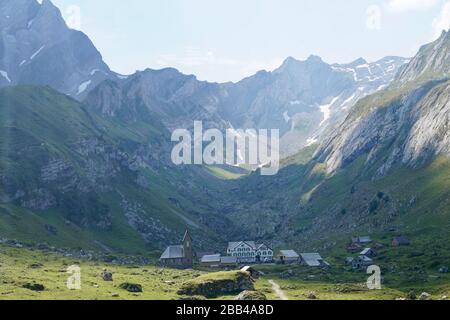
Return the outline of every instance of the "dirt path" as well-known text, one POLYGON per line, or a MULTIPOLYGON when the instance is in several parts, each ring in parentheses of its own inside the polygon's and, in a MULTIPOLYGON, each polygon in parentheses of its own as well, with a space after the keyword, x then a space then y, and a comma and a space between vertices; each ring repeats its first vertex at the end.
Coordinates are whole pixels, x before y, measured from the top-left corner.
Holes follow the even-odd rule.
POLYGON ((276 282, 272 280, 267 281, 272 285, 272 288, 273 290, 280 300, 289 300, 285 293, 284 292, 276 282))

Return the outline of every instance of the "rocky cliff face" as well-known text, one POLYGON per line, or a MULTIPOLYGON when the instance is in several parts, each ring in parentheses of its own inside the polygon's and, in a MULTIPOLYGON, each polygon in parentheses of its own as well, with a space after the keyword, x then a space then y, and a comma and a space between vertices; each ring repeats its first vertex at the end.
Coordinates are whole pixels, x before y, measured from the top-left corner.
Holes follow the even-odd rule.
POLYGON ((289 58, 274 72, 262 71, 253 76, 236 83, 217 84, 198 81, 194 76, 186 76, 173 69, 156 70, 146 70, 127 77, 113 73, 103 61, 101 55, 86 35, 67 27, 58 9, 48 0, 39 3, 34 0, 1 0, 0 5, 2 14, 0 18, 1 33, 0 50, 0 87, 21 84, 47 85, 80 101, 84 100, 91 91, 96 93, 86 100, 93 109, 108 116, 117 116, 131 120, 137 118, 160 117, 167 128, 191 128, 193 120, 203 120, 207 127, 228 128, 280 129, 281 135, 281 151, 283 156, 294 154, 303 147, 319 141, 326 130, 341 121, 357 100, 382 88, 391 82, 398 69, 404 64, 405 58, 389 57, 373 63, 368 63, 362 58, 352 63, 340 65, 329 65, 313 55, 304 62, 289 58))
POLYGON ((360 101, 340 127, 324 141, 317 154, 318 160, 326 162, 329 173, 345 166, 363 154, 368 154, 367 164, 382 160, 382 164, 378 171, 380 175, 384 175, 395 164, 400 163, 410 166, 421 166, 438 155, 449 155, 450 144, 448 132, 449 120, 448 114, 450 105, 449 84, 446 77, 450 63, 448 48, 450 41, 448 34, 444 33, 437 41, 422 48, 419 52, 404 69, 400 71, 393 86, 388 89, 360 101), (422 77, 427 74, 437 79, 428 81, 422 77))
POLYGON ((449 143, 447 130, 449 123, 448 113, 450 105, 449 100, 449 82, 442 82, 438 81, 429 83, 399 96, 367 115, 361 116, 349 117, 339 130, 323 147, 319 152, 321 160, 326 162, 329 173, 346 166, 364 154, 368 154, 367 164, 382 161, 383 163, 379 169, 378 174, 385 175, 393 165, 399 163, 411 166, 420 166, 440 154, 449 155, 449 143))
POLYGON ((319 141, 326 130, 342 120, 358 99, 383 88, 391 82, 397 70, 406 60, 402 58, 389 57, 370 64, 361 59, 347 65, 328 65, 319 58, 313 56, 305 61, 298 61, 289 57, 281 67, 273 72, 262 71, 253 76, 236 83, 219 84, 198 81, 194 76, 183 75, 175 69, 147 70, 135 74, 125 79, 112 81, 108 80, 101 84, 88 95, 86 103, 95 111, 111 117, 117 117, 134 121, 138 119, 156 117, 164 122, 166 129, 191 128, 194 120, 203 120, 205 126, 223 129, 230 128, 279 129, 282 137, 281 144, 281 151, 284 156, 293 154, 305 146, 319 141))
MULTIPOLYGON (((56 245, 67 240, 67 234, 76 230, 85 236, 100 240, 102 234, 113 238, 136 239, 151 248, 162 248, 169 243, 177 243, 180 233, 188 226, 196 237, 196 245, 201 247, 219 235, 220 228, 230 228, 231 222, 221 214, 221 210, 226 204, 220 193, 227 189, 226 183, 214 178, 204 167, 178 167, 172 164, 170 157, 171 148, 169 131, 156 121, 127 122, 119 118, 107 119, 87 111, 84 105, 49 88, 29 86, 18 86, 0 89, 0 207, 14 208, 21 222, 18 226, 2 215, 0 219, 8 234, 12 222, 14 234, 23 235, 28 229, 45 231, 49 223, 44 217, 42 225, 33 219, 40 214, 54 214, 55 229, 65 228, 65 232, 59 232, 51 239, 56 245)), ((110 238, 103 243, 117 250, 117 243, 111 245, 110 238)), ((122 244, 127 251, 127 240, 122 244)))
POLYGON ((443 31, 439 39, 429 44, 423 46, 409 64, 405 65, 400 71, 396 77, 396 82, 405 83, 409 81, 413 81, 422 77, 425 77, 429 79, 433 79, 450 75, 450 66, 449 62, 450 56, 450 32, 443 31))
POLYGON ((349 64, 340 64, 329 65, 316 56, 310 56, 306 61, 299 61, 293 58, 286 59, 282 66, 273 72, 262 71, 253 76, 234 84, 224 86, 226 94, 219 104, 219 114, 235 127, 241 128, 272 129, 279 129, 281 136, 281 152, 284 157, 294 154, 302 148, 321 140, 324 133, 343 119, 359 99, 383 88, 391 82, 397 71, 407 60, 399 57, 388 57, 373 63, 368 63, 363 59, 359 59, 349 64))
POLYGON ((425 47, 405 66, 391 85, 375 93, 360 99, 338 127, 326 133, 311 161, 303 162, 301 153, 294 157, 292 163, 283 169, 274 177, 266 179, 254 175, 242 181, 235 194, 239 200, 231 214, 234 219, 240 221, 247 233, 256 238, 273 239, 278 242, 297 242, 300 247, 310 246, 312 242, 322 243, 322 249, 334 245, 332 239, 345 235, 349 237, 357 232, 386 232, 391 229, 418 230, 427 228, 446 233, 449 214, 450 137, 449 133, 450 95, 450 80, 448 76, 449 58, 448 52, 449 36, 444 33, 437 41, 425 47), (253 227, 258 221, 267 221, 263 226, 253 227))
POLYGON ((63 93, 68 94, 77 99, 82 99, 88 91, 105 79, 118 76, 109 70, 108 66, 104 63, 100 54, 86 35, 81 32, 69 29, 62 17, 59 10, 49 0, 45 0, 40 4, 34 0, 1 0, 0 5, 0 86, 23 84, 48 85, 63 93))
POLYGON ((111 117, 115 117, 134 124, 138 121, 161 122, 168 131, 180 128, 191 128, 195 120, 203 121, 205 127, 210 127, 222 129, 227 128, 227 122, 220 117, 217 111, 217 105, 224 93, 220 85, 199 81, 193 76, 185 75, 174 69, 169 68, 160 70, 144 70, 121 80, 103 82, 88 95, 85 101, 91 111, 111 117))

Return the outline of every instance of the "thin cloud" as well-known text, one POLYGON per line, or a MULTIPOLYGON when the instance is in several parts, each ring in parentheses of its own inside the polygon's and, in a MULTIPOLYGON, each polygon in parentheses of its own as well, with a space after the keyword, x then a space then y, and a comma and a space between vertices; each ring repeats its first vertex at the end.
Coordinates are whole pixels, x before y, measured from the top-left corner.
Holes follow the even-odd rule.
POLYGON ((387 0, 387 5, 386 5, 389 10, 393 12, 400 12, 420 10, 431 8, 441 2, 441 0, 387 0))
POLYGON ((261 70, 272 71, 281 65, 283 59, 276 59, 264 61, 260 60, 240 60, 224 57, 217 54, 212 50, 206 50, 194 47, 186 47, 183 54, 164 54, 159 56, 156 61, 157 65, 161 67, 174 67, 185 73, 198 75, 199 79, 207 79, 211 81, 225 82, 230 80, 233 81, 238 81, 247 76, 252 75, 261 70))
POLYGON ((238 61, 232 59, 220 58, 215 55, 213 51, 210 50, 204 51, 198 48, 192 47, 187 47, 183 55, 169 54, 161 55, 157 61, 158 64, 162 65, 166 65, 175 64, 175 65, 192 67, 196 66, 213 65, 235 65, 239 63, 238 61))

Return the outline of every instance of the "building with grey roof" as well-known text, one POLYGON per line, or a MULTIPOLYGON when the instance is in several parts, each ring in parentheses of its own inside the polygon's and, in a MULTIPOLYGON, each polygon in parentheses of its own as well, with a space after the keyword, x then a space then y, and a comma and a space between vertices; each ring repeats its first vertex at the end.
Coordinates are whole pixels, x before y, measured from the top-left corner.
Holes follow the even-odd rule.
POLYGON ((161 265, 166 267, 183 268, 192 268, 193 264, 194 256, 192 245, 192 239, 188 231, 186 231, 184 236, 182 245, 174 245, 168 246, 161 256, 160 261, 161 265))
POLYGON ((297 263, 301 262, 300 261, 300 257, 298 253, 296 251, 292 250, 280 250, 280 252, 278 256, 279 261, 284 264, 297 263))
POLYGON ((302 253, 300 254, 301 260, 301 264, 311 267, 326 267, 330 265, 321 257, 319 253, 302 253))
POLYGON ((369 257, 373 257, 377 255, 376 251, 371 248, 365 248, 364 250, 360 252, 360 256, 361 255, 369 257))
POLYGON ((372 265, 373 261, 372 259, 366 256, 365 256, 362 255, 355 258, 351 261, 352 268, 355 269, 363 269, 371 265, 372 265))
POLYGON ((356 236, 358 237, 353 237, 352 239, 352 243, 362 244, 367 243, 373 242, 372 241, 372 240, 370 236, 356 236))

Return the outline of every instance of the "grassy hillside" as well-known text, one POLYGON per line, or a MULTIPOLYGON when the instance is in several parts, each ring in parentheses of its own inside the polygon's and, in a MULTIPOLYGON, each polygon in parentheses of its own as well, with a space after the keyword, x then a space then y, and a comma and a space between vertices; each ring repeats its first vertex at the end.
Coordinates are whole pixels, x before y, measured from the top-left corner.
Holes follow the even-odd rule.
POLYGON ((324 165, 313 161, 306 164, 290 165, 282 169, 278 175, 273 179, 253 175, 243 181, 239 194, 242 203, 253 205, 241 206, 233 216, 249 223, 247 227, 253 238, 257 237, 269 242, 277 249, 292 248, 302 252, 318 251, 342 262, 349 253, 344 250, 353 235, 370 235, 379 242, 389 247, 394 236, 403 235, 411 239, 411 246, 399 251, 386 252, 386 260, 395 264, 397 258, 396 253, 403 252, 400 257, 404 266, 410 263, 430 273, 436 273, 440 266, 450 266, 450 205, 450 160, 445 157, 440 157, 424 166, 417 168, 397 166, 385 177, 374 179, 378 164, 367 167, 365 154, 335 175, 328 176, 324 165), (251 227, 257 221, 266 221, 262 227, 256 230, 251 227))
POLYGON ((186 227, 190 228, 200 247, 218 240, 215 228, 229 223, 210 209, 219 200, 216 191, 226 189, 225 181, 211 174, 208 168, 196 167, 174 167, 170 161, 170 134, 157 120, 151 120, 126 123, 116 119, 105 119, 90 112, 82 104, 49 88, 25 86, 0 89, 0 237, 31 243, 45 242, 53 246, 91 248, 124 252, 144 252, 160 249, 171 243, 178 243, 186 227))

